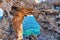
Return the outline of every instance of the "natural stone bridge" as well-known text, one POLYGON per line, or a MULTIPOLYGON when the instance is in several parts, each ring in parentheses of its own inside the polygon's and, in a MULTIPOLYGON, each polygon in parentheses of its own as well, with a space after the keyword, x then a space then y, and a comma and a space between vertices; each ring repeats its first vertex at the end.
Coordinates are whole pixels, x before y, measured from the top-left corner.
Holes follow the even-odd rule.
MULTIPOLYGON (((41 33, 43 33, 41 35, 44 34, 44 35, 47 34, 47 36, 49 36, 49 39, 51 36, 48 35, 48 34, 54 34, 54 33, 57 33, 59 35, 60 34, 60 30, 59 30, 60 28, 59 27, 60 26, 60 21, 59 20, 60 20, 60 11, 59 10, 52 9, 53 8, 53 6, 57 6, 58 5, 59 6, 60 4, 57 3, 57 4, 50 4, 49 2, 47 5, 46 3, 36 4, 36 3, 32 3, 31 5, 28 1, 26 2, 26 1, 22 1, 21 2, 18 0, 18 2, 15 2, 16 0, 13 1, 12 0, 8 1, 8 0, 5 0, 2 2, 2 7, 1 8, 7 11, 8 14, 9 15, 9 17, 12 16, 9 14, 10 10, 11 12, 16 12, 16 10, 11 11, 12 9, 11 9, 12 6, 14 6, 18 8, 20 7, 21 8, 22 5, 24 6, 22 9, 23 11, 22 11, 23 13, 29 13, 29 12, 32 12, 32 15, 34 15, 34 16, 38 22, 41 25, 41 33), (31 11, 29 8, 32 7, 31 11), (27 6, 25 6, 26 4, 27 6), (26 7, 25 9, 24 7, 26 7), (25 3, 27 3, 25 4, 25 3), (24 10, 23 9, 24 8, 24 10), (38 10, 40 10, 38 11, 38 10), (26 12, 26 11, 28 11, 26 12), (25 2, 25 3, 24 2, 25 2), (28 3, 29 3, 29 4, 28 3), (29 10, 28 10, 29 9, 29 10), (32 9, 33 9, 33 10, 32 9)), ((18 14, 14 14, 15 15, 14 17, 18 15, 22 15, 22 18, 28 14, 25 14, 23 15, 23 14, 19 14, 19 12, 17 12, 18 14)), ((21 29, 21 31, 23 30, 21 29)), ((15 20, 15 17, 14 20, 15 20)), ((18 25, 17 26, 19 27, 18 25)), ((23 21, 21 20, 21 21, 23 21)), ((19 24, 19 25, 21 25, 19 24)), ((15 30, 16 31, 16 29, 15 30)), ((46 38, 46 39, 48 39, 46 38)), ((20 16, 19 16, 20 17, 20 16)), ((19 19, 19 18, 18 18, 19 19)), ((14 21, 13 21, 14 22, 14 21)), ((14 25, 13 25, 14 26, 14 25)), ((14 28, 15 28, 15 27, 14 28)), ((21 36, 22 37, 22 36, 21 36)), ((52 39, 52 38, 51 39, 52 39)))

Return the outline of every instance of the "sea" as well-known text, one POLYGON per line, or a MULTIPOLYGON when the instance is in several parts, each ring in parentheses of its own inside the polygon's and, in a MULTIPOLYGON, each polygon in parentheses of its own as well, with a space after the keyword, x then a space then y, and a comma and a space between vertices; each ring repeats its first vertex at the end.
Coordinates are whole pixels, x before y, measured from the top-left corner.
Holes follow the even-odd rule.
POLYGON ((29 15, 25 17, 24 16, 23 25, 23 36, 26 37, 27 37, 31 35, 35 35, 36 36, 40 34, 41 32, 40 31, 40 27, 39 23, 38 23, 33 15, 29 15))

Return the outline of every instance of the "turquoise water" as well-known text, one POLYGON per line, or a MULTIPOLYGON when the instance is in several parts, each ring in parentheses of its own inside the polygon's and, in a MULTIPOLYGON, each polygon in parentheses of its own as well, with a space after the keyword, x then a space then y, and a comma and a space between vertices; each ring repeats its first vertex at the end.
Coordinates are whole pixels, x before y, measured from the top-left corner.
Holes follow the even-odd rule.
POLYGON ((26 37, 33 34, 37 36, 38 35, 40 34, 40 26, 36 20, 35 20, 34 16, 26 16, 28 17, 24 17, 23 26, 23 36, 26 37))
POLYGON ((3 16, 3 11, 0 7, 0 16, 3 16))
POLYGON ((0 16, 0 21, 2 18, 2 16, 0 16))
POLYGON ((0 21, 2 19, 3 15, 3 11, 0 7, 0 21))

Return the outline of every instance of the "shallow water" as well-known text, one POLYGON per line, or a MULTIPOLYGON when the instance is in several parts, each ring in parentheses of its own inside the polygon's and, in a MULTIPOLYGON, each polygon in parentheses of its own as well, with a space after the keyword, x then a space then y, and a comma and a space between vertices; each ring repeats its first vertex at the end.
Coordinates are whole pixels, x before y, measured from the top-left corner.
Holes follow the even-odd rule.
POLYGON ((3 16, 3 11, 0 7, 0 16, 3 16))
POLYGON ((2 19, 3 15, 3 11, 0 7, 0 21, 2 19))
POLYGON ((26 16, 28 17, 24 17, 23 26, 23 35, 24 37, 34 34, 32 35, 36 35, 36 36, 40 34, 40 26, 36 20, 35 20, 34 16, 26 16))
POLYGON ((0 21, 2 18, 2 16, 0 16, 0 21))

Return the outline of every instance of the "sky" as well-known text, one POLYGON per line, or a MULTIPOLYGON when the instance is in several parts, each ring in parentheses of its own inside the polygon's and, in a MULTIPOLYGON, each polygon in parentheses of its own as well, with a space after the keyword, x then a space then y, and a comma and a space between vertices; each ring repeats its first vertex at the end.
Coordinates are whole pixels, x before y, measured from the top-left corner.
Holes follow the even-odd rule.
POLYGON ((37 2, 35 3, 39 3, 46 0, 34 0, 37 2))

